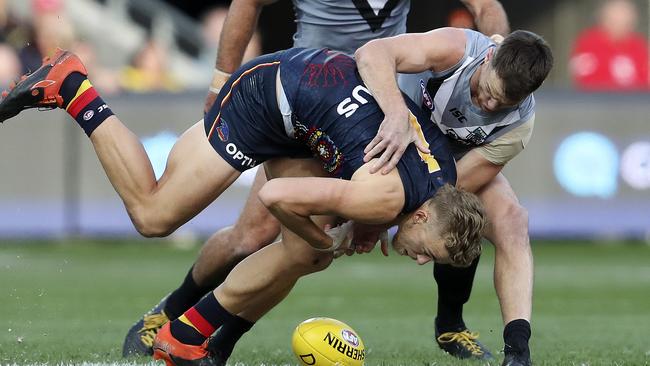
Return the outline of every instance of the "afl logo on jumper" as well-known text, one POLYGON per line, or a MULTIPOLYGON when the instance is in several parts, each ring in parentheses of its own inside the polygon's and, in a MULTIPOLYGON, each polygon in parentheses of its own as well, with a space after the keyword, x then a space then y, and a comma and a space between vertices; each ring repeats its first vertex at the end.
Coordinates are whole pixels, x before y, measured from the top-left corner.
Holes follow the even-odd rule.
POLYGON ((221 118, 218 125, 217 124, 216 129, 219 139, 223 142, 227 142, 229 137, 229 128, 226 122, 223 118, 221 118))
POLYGON ((425 85, 424 80, 420 79, 420 85, 423 97, 423 104, 429 109, 433 111, 434 109, 434 104, 432 99, 427 90, 425 85))

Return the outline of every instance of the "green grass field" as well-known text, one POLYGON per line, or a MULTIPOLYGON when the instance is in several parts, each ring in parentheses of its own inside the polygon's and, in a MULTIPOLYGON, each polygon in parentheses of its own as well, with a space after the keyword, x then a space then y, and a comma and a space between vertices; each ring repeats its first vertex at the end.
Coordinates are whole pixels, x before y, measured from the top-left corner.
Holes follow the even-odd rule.
MULTIPOLYGON (((164 241, 108 243, 101 242, 48 243, 0 243, 0 364, 126 364, 120 355, 122 339, 129 326, 165 294, 179 284, 194 258, 197 249, 179 249, 164 241)), ((532 349, 535 365, 650 365, 650 247, 641 245, 598 245, 576 242, 534 242, 536 273, 532 349)), ((375 254, 339 259, 327 271, 304 278, 288 299, 261 321, 243 338, 231 359, 230 365, 298 365, 290 350, 290 339, 293 328, 302 320, 316 316, 334 317, 348 323, 358 331, 366 344, 368 365, 474 365, 478 363, 456 361, 441 352, 432 341, 436 294, 430 265, 418 266, 407 259, 394 256, 387 258, 375 254)), ((492 285, 493 250, 486 247, 470 302, 465 308, 465 320, 472 330, 480 331, 482 341, 496 353, 502 346, 502 326, 498 304, 492 285)), ((135 361, 144 364, 150 362, 146 358, 135 361)), ((497 365, 503 356, 497 353, 497 365)))

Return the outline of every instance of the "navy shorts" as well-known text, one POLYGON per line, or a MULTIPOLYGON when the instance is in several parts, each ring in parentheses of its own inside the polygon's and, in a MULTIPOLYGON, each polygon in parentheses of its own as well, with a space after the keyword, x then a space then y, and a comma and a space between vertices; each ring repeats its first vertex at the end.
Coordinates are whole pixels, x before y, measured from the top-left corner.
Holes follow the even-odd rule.
POLYGON ((241 172, 256 166, 269 159, 281 157, 298 157, 302 158, 311 156, 309 150, 301 143, 287 135, 278 105, 276 93, 276 79, 282 51, 258 57, 239 68, 222 88, 213 106, 205 115, 204 126, 208 140, 213 147, 232 167, 241 172))

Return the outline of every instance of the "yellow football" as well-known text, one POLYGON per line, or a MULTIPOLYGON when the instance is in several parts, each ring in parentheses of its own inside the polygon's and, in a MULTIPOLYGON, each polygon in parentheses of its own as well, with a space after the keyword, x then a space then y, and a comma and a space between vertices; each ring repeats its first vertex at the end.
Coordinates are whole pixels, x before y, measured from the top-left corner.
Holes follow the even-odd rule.
POLYGON ((296 328, 292 337, 292 348, 294 353, 301 363, 301 365, 314 366, 360 366, 364 365, 365 355, 365 349, 362 340, 352 328, 346 324, 337 320, 329 318, 313 318, 300 323, 296 328))

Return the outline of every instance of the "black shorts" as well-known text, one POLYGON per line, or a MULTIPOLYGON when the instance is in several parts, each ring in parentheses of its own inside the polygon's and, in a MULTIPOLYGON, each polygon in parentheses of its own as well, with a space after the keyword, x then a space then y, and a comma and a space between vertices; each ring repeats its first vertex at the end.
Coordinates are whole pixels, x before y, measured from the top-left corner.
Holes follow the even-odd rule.
POLYGON ((279 157, 308 157, 312 155, 303 144, 287 135, 278 105, 276 93, 276 78, 281 52, 258 57, 239 68, 222 88, 213 106, 205 115, 204 124, 207 137, 216 152, 234 168, 241 172, 256 166, 267 160, 279 157))

